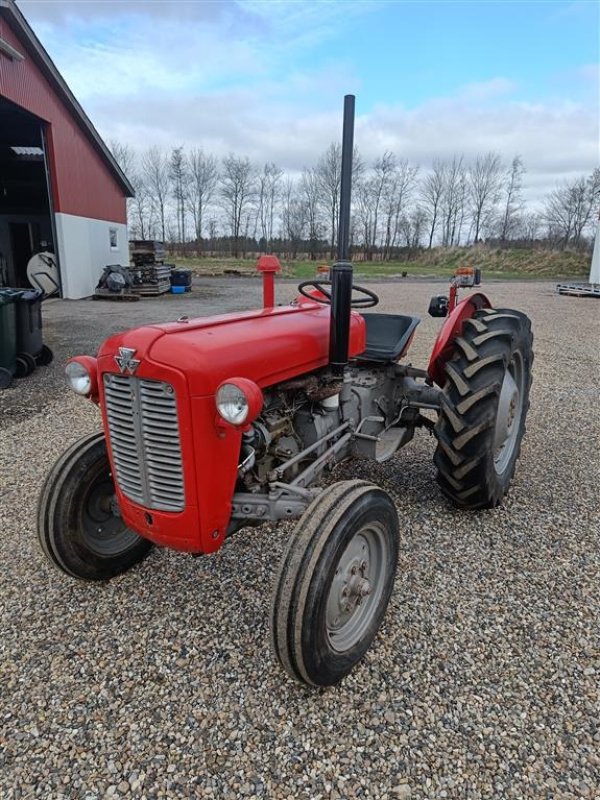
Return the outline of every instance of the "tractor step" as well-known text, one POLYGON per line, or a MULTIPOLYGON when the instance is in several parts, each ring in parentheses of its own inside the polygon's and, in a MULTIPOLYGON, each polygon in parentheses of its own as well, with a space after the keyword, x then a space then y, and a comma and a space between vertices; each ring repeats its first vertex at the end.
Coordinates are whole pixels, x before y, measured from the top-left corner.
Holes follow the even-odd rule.
POLYGON ((375 460, 379 463, 386 461, 401 447, 405 444, 407 437, 407 429, 402 427, 396 427, 387 430, 380 434, 375 446, 375 460))

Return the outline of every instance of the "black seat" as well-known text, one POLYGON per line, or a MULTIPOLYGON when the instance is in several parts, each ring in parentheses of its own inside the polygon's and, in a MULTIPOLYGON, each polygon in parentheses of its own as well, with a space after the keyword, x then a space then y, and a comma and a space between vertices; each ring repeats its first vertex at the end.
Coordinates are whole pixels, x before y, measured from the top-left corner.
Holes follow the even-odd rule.
POLYGON ((376 361, 396 361, 406 348, 413 333, 421 320, 417 317, 399 315, 370 313, 362 315, 366 323, 366 350, 358 357, 363 360, 376 361))

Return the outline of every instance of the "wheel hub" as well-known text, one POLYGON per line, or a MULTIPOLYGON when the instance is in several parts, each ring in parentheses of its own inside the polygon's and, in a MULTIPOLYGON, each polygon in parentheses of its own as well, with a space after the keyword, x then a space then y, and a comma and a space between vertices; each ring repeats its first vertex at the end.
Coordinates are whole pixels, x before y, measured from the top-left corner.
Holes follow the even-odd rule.
POLYGON ((342 652, 352 647, 364 633, 370 622, 383 587, 383 573, 385 561, 384 540, 378 526, 372 524, 355 535, 338 562, 327 599, 326 624, 329 641, 335 650, 342 652))
POLYGON ((494 465, 497 473, 502 474, 509 465, 517 445, 522 411, 523 381, 523 367, 519 355, 515 354, 505 373, 499 397, 494 435, 494 465))
POLYGON ((81 524, 88 547, 99 555, 106 557, 118 555, 137 541, 137 534, 129 529, 122 520, 111 474, 100 469, 97 473, 90 475, 88 485, 85 490, 82 505, 81 524))

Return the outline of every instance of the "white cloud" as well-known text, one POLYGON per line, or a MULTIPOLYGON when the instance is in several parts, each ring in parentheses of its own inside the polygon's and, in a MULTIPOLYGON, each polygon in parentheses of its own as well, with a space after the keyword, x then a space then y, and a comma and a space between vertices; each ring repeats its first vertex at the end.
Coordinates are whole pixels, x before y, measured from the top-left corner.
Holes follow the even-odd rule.
POLYGON ((499 152, 507 162, 520 153, 527 168, 525 182, 530 199, 536 200, 559 180, 590 172, 598 162, 598 67, 590 64, 556 78, 556 98, 537 102, 522 101, 517 84, 501 75, 459 87, 446 96, 431 98, 409 109, 396 102, 361 111, 361 87, 352 53, 345 63, 333 62, 319 69, 302 67, 307 46, 326 40, 335 26, 354 25, 375 7, 375 3, 289 3, 282 0, 208 3, 64 2, 41 3, 25 0, 20 4, 80 101, 105 139, 116 138, 141 149, 156 143, 165 148, 181 145, 200 146, 221 156, 230 151, 247 155, 259 163, 272 160, 291 173, 313 163, 331 141, 340 138, 342 94, 354 90, 357 94, 356 143, 367 162, 389 149, 426 169, 434 159, 463 154, 467 160, 490 150, 499 152))

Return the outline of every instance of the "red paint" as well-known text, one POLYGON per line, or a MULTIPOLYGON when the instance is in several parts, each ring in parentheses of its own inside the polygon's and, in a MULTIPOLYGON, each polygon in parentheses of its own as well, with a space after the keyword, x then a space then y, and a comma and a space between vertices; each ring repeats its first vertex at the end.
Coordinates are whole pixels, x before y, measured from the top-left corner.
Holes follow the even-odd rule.
POLYGON ((278 258, 271 255, 263 255, 258 259, 257 266, 257 270, 263 274, 263 308, 272 308, 275 304, 275 274, 281 271, 281 266, 278 258))
POLYGON ((430 378, 436 382, 439 386, 443 386, 446 380, 444 369, 444 365, 451 357, 454 349, 453 344, 455 338, 461 335, 464 320, 473 316, 476 311, 482 308, 490 308, 491 304, 487 296, 482 293, 473 293, 456 305, 445 321, 439 333, 433 348, 428 367, 428 373, 430 378))
POLYGON ((449 289, 448 310, 448 314, 452 313, 456 307, 457 304, 458 288, 455 283, 451 283, 449 289))
MULTIPOLYGON (((113 336, 101 346, 98 356, 100 399, 104 404, 103 372, 118 372, 114 356, 122 346, 136 349, 135 358, 141 360, 135 376, 169 382, 176 392, 184 472, 186 506, 182 513, 152 512, 152 525, 146 519, 147 510, 129 500, 117 489, 121 511, 127 524, 142 535, 158 544, 189 552, 211 552, 221 547, 229 521, 237 472, 242 430, 229 425, 221 427, 215 403, 215 392, 222 382, 233 378, 250 380, 263 390, 274 384, 324 367, 328 362, 329 336, 329 308, 312 304, 304 306, 290 306, 145 327, 113 336)), ((349 355, 359 355, 366 347, 365 322, 359 314, 352 313, 349 355)))
POLYGON ((0 19, 0 36, 26 57, 23 61, 12 60, 0 54, 0 96, 9 100, 47 123, 48 158, 51 174, 54 211, 80 216, 122 223, 126 223, 126 201, 123 187, 119 184, 110 167, 92 144, 90 139, 35 60, 35 56, 24 40, 20 40, 16 31, 12 29, 7 18, 3 15, 0 19))

